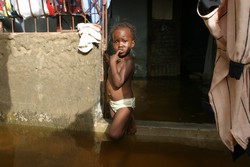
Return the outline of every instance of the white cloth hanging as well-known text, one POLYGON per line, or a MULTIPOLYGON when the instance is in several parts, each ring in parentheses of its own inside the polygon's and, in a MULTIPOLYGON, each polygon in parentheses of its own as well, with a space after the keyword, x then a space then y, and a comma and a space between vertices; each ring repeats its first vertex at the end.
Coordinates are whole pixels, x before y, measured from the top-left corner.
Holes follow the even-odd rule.
POLYGON ((97 24, 89 23, 79 23, 77 26, 78 32, 80 36, 80 41, 78 47, 79 51, 81 51, 83 53, 87 53, 92 49, 94 45, 92 44, 99 44, 101 40, 101 26, 97 24))
POLYGON ((18 14, 19 15, 23 17, 23 19, 28 19, 26 18, 32 17, 32 12, 33 14, 35 16, 41 16, 47 14, 49 14, 48 8, 47 7, 46 0, 30 0, 30 4, 29 4, 29 0, 11 0, 11 4, 13 5, 14 10, 16 10, 18 14), (32 6, 32 11, 30 9, 30 5, 32 6), (44 9, 43 11, 43 7, 44 5, 44 9), (45 10, 45 14, 44 12, 45 10))

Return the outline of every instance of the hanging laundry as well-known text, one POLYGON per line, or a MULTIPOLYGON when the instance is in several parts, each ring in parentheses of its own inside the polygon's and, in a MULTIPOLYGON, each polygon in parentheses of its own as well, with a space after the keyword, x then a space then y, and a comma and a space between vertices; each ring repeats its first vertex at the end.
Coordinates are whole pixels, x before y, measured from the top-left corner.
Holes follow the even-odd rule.
POLYGON ((10 0, 0 0, 0 16, 7 17, 13 17, 17 16, 17 14, 15 10, 13 10, 10 0))
POLYGON ((67 13, 68 11, 68 1, 66 0, 57 0, 57 10, 61 13, 67 13))
POLYGON ((53 0, 46 0, 46 4, 49 12, 49 16, 55 16, 55 10, 54 5, 52 1, 53 0))
POLYGON ((4 4, 3 0, 0 0, 0 19, 4 16, 3 12, 3 8, 4 4))
POLYGON ((30 18, 28 17, 38 16, 42 16, 46 14, 47 16, 49 13, 49 11, 47 7, 46 0, 30 0, 30 4, 28 0, 24 1, 25 0, 11 0, 11 3, 16 11, 17 11, 18 15, 19 15, 25 19, 30 18), (32 12, 30 9, 30 5, 32 6, 32 12), (44 6, 44 11, 43 9, 44 6))
MULTIPOLYGON (((103 0, 82 0, 82 2, 84 6, 84 12, 89 13, 89 14, 91 18, 91 23, 99 24, 101 23, 101 19, 100 14, 102 11, 103 0)), ((111 0, 106 0, 106 7, 109 8, 111 0)))
POLYGON ((217 48, 214 69, 211 86, 209 92, 209 97, 211 106, 215 114, 215 118, 218 131, 222 141, 233 154, 233 159, 236 160, 241 154, 246 153, 250 156, 250 99, 249 95, 250 85, 250 47, 249 43, 250 39, 250 26, 249 22, 250 0, 198 0, 197 13, 202 18, 210 33, 216 40, 217 48))
POLYGON ((81 0, 71 0, 71 5, 70 3, 71 7, 71 12, 75 14, 80 13, 84 12, 83 11, 82 7, 81 0))
POLYGON ((81 13, 83 12, 82 7, 82 5, 81 0, 56 0, 57 4, 57 10, 61 13, 69 13, 74 14, 81 13))
POLYGON ((77 26, 78 32, 80 36, 80 41, 78 47, 79 50, 84 53, 88 53, 93 47, 94 45, 92 44, 99 44, 101 40, 101 26, 97 24, 87 23, 78 23, 77 26))

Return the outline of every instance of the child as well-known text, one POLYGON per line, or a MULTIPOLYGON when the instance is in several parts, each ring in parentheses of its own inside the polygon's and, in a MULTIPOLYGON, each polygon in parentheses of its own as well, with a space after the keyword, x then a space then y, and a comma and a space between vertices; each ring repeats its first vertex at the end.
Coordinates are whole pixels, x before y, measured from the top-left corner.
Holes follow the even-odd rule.
POLYGON ((112 123, 109 130, 109 136, 113 139, 117 139, 121 138, 125 134, 136 134, 136 127, 133 115, 133 113, 135 106, 135 98, 132 89, 132 80, 134 73, 134 59, 130 52, 135 45, 136 32, 135 28, 131 24, 124 22, 116 25, 111 29, 110 33, 111 41, 115 54, 109 57, 107 54, 105 55, 109 65, 108 76, 106 86, 107 95, 109 99, 110 109, 110 114, 112 118, 112 123))

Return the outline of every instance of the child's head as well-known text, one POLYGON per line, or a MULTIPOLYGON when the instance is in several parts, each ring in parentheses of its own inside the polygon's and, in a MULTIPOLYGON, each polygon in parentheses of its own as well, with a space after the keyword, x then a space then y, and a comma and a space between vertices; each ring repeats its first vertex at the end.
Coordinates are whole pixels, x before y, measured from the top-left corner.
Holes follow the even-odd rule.
POLYGON ((110 31, 110 41, 113 42, 114 36, 113 36, 115 31, 118 29, 123 28, 127 28, 129 29, 133 40, 136 40, 136 28, 131 24, 127 22, 123 22, 119 23, 113 26, 110 31))
POLYGON ((113 48, 115 52, 120 51, 119 56, 123 56, 121 57, 128 55, 135 44, 136 34, 136 30, 134 26, 129 23, 125 22, 121 23, 119 23, 113 26, 110 31, 110 40, 113 46, 113 48))

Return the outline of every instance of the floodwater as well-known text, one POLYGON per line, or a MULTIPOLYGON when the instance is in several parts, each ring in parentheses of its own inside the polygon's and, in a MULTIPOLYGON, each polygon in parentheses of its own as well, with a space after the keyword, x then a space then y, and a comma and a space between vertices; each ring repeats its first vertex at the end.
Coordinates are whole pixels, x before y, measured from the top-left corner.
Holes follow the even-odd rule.
MULTIPOLYGON (((58 129, 57 130, 48 128, 7 125, 0 125, 0 167, 212 167, 217 167, 221 166, 226 167, 249 167, 250 163, 250 157, 246 155, 242 156, 233 163, 231 154, 227 148, 222 144, 220 148, 207 146, 202 148, 194 146, 189 146, 176 143, 172 143, 168 141, 164 142, 156 137, 152 140, 152 136, 125 136, 121 141, 110 141, 105 134, 80 132, 58 129)), ((142 80, 138 79, 134 81, 134 87, 136 99, 136 104, 135 117, 138 120, 165 121, 200 123, 214 123, 214 118, 212 113, 207 106, 205 93, 208 89, 197 78, 193 79, 167 78, 160 78, 152 80, 142 80)))
POLYGON ((121 140, 116 142, 108 140, 104 136, 104 134, 97 134, 82 132, 74 132, 66 130, 57 130, 42 128, 4 125, 0 125, 0 166, 3 167, 212 167, 222 166, 225 167, 249 167, 250 161, 249 157, 245 155, 242 156, 234 162, 232 160, 231 155, 227 149, 212 150, 203 148, 194 147, 173 143, 166 143, 148 140, 142 141, 137 139, 137 136, 126 136, 121 140))
POLYGON ((135 79, 133 82, 133 88, 136 99, 135 118, 138 120, 164 121, 173 122, 204 123, 215 123, 214 116, 213 112, 208 104, 208 98, 207 94, 209 89, 209 84, 202 81, 200 76, 191 75, 188 77, 170 77, 147 79, 149 80, 141 79, 135 79))

